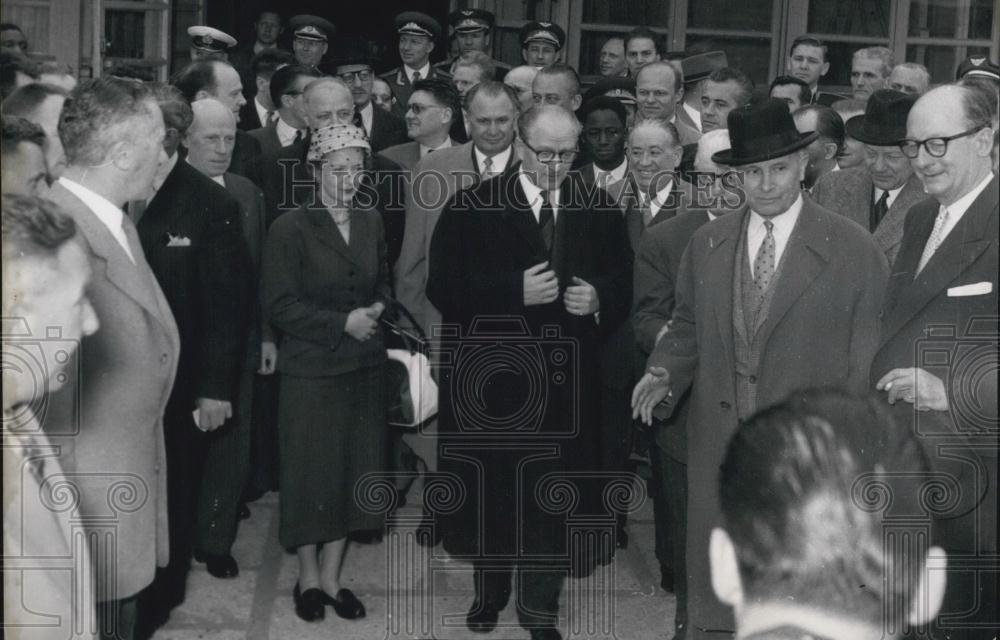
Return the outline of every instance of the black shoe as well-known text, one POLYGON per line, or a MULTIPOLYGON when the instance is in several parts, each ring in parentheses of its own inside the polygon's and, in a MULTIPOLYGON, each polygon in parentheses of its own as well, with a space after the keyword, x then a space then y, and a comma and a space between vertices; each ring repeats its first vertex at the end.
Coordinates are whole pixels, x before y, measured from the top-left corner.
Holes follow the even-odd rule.
POLYGON ((312 588, 300 593, 300 588, 297 582, 293 592, 296 614, 303 620, 309 622, 325 619, 324 597, 325 595, 321 589, 316 588, 312 588))
POLYGON ((239 572, 238 564, 230 554, 219 555, 204 553, 197 551, 194 554, 194 559, 199 562, 206 564, 206 568, 209 574, 217 578, 224 579, 236 577, 239 572))
POLYGON ((245 520, 251 518, 251 513, 246 503, 240 503, 237 514, 239 520, 245 520))
POLYGON ((544 628, 540 628, 530 629, 530 636, 531 640, 562 640, 562 634, 555 628, 548 627, 544 628))
POLYGON ((364 606, 349 589, 342 588, 337 592, 336 597, 332 597, 323 591, 321 591, 324 603, 332 606, 339 617, 347 619, 353 619, 364 618, 367 614, 364 606))
POLYGON ((663 590, 668 593, 675 593, 675 576, 673 570, 665 565, 660 565, 661 572, 661 578, 660 585, 663 590))
POLYGON ((482 603, 476 598, 466 618, 468 628, 472 631, 478 633, 489 633, 495 629, 500 612, 487 602, 482 603))

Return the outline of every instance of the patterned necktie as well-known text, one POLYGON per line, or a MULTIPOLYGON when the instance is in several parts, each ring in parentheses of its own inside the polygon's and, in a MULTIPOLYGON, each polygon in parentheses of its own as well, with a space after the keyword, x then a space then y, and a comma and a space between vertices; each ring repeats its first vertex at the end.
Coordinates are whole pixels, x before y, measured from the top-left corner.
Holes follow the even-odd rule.
POLYGON ((494 169, 494 165, 492 157, 485 157, 483 164, 482 179, 486 180, 492 177, 495 173, 494 169))
POLYGON ((943 209, 938 215, 936 219, 931 233, 926 244, 916 271, 915 276, 919 274, 927 264, 943 240, 943 231, 947 223, 949 213, 947 209, 943 209))
POLYGON ((889 192, 885 190, 879 199, 873 206, 870 212, 870 219, 869 224, 871 233, 875 231, 879 224, 886 214, 888 210, 888 202, 889 192))
POLYGON ((294 137, 293 144, 298 143, 304 138, 302 130, 296 130, 295 136, 294 137))
POLYGON ((360 110, 355 110, 353 118, 353 125, 359 128, 367 135, 367 130, 365 129, 363 119, 360 110))
POLYGON ((641 200, 641 211, 643 226, 645 228, 650 226, 654 218, 651 207, 651 201, 641 200))
POLYGON ((754 262, 754 281, 756 289, 756 293, 759 298, 763 297, 773 277, 775 269, 776 245, 773 233, 773 222, 765 219, 764 224, 767 233, 757 252, 754 262))
POLYGON ((415 71, 412 76, 412 82, 414 83, 420 80, 421 79, 421 75, 419 71, 415 71))
POLYGON ((273 123, 275 119, 276 111, 272 110, 267 110, 265 116, 265 120, 262 126, 267 126, 273 123))
POLYGON ((540 194, 542 201, 538 221, 547 250, 551 253, 554 237, 554 213, 549 198, 549 192, 543 190, 540 194))

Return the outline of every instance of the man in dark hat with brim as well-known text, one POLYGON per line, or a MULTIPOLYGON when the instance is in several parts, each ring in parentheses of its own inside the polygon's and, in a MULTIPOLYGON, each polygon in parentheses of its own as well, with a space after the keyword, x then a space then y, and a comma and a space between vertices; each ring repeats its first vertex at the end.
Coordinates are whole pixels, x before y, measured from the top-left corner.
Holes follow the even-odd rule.
POLYGON ((849 119, 846 124, 847 135, 863 143, 866 149, 863 166, 829 173, 818 179, 812 191, 813 198, 818 204, 852 219, 872 231, 876 242, 885 253, 890 264, 894 261, 900 246, 907 212, 911 206, 927 197, 919 178, 915 175, 909 159, 904 156, 898 145, 906 136, 907 117, 918 96, 887 89, 874 92, 866 105, 865 113, 849 119))
POLYGON ((522 27, 519 34, 522 50, 522 57, 525 63, 539 68, 548 66, 558 61, 566 39, 565 31, 558 25, 550 22, 532 21, 522 27))
POLYGON ((412 83, 422 79, 444 79, 431 65, 429 60, 436 43, 441 34, 441 26, 435 19, 423 13, 415 11, 408 11, 397 15, 395 19, 396 31, 399 37, 398 50, 403 64, 379 76, 389 84, 393 93, 397 99, 397 112, 405 111, 412 91, 412 83))
MULTIPOLYGON (((785 102, 769 98, 756 105, 734 109, 727 118, 732 148, 715 153, 711 160, 741 172, 746 208, 703 225, 693 235, 680 266, 675 292, 676 304, 667 333, 657 343, 647 363, 647 373, 633 391, 633 412, 650 425, 654 417, 670 417, 676 401, 690 391, 687 422, 689 499, 687 516, 688 639, 730 637, 735 627, 731 612, 718 601, 710 583, 709 542, 713 528, 724 526, 715 487, 726 444, 740 421, 796 390, 811 387, 838 386, 860 394, 869 390, 868 370, 877 345, 879 312, 888 275, 887 261, 867 230, 803 197, 800 186, 807 162, 805 148, 817 134, 799 134, 785 102)), ((779 602, 800 596, 794 591, 774 594, 779 602)))
MULTIPOLYGON (((495 17, 493 13, 482 9, 465 9, 452 12, 449 16, 449 24, 452 30, 452 37, 457 45, 457 52, 455 56, 435 65, 435 69, 443 76, 450 77, 455 63, 462 55, 471 51, 481 52, 492 58, 492 33, 495 17)), ((494 80, 502 81, 507 73, 512 67, 504 62, 493 59, 495 69, 494 80)))
POLYGON ((289 22, 293 35, 292 47, 297 63, 318 68, 329 48, 329 42, 336 30, 332 23, 321 17, 305 14, 293 16, 289 22))
POLYGON ((203 60, 217 60, 228 61, 230 51, 236 47, 237 43, 236 39, 222 31, 212 27, 201 25, 193 25, 186 30, 191 41, 190 56, 192 62, 203 60))
POLYGON ((375 76, 373 71, 374 59, 366 40, 359 38, 344 38, 338 45, 338 51, 334 60, 334 75, 340 78, 351 91, 355 109, 353 124, 364 130, 374 153, 386 148, 409 141, 406 131, 406 125, 403 119, 374 105, 371 96, 375 76))
POLYGON ((701 101, 702 91, 709 76, 713 71, 727 67, 728 63, 726 53, 722 51, 712 51, 683 58, 680 63, 683 74, 683 83, 684 93, 680 108, 675 111, 678 120, 702 133, 701 116, 701 101))

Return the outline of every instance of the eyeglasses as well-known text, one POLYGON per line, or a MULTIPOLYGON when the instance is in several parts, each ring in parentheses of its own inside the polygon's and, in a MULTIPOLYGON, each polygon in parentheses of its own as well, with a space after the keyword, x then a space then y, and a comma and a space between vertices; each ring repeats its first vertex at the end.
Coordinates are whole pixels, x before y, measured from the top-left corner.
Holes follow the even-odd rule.
POLYGON ((412 111, 416 115, 418 116, 422 113, 430 109, 444 108, 438 105, 422 105, 414 103, 410 103, 408 106, 408 110, 412 111))
POLYGON ((931 157, 941 158, 946 154, 949 142, 953 140, 972 135, 990 125, 987 122, 973 128, 951 136, 929 138, 924 140, 904 139, 898 145, 904 155, 910 159, 914 159, 918 157, 920 148, 922 145, 926 150, 931 157))
POLYGON ((544 150, 540 151, 535 149, 522 138, 521 139, 522 144, 534 153, 539 161, 546 164, 551 163, 556 160, 563 163, 569 163, 573 161, 578 154, 578 149, 563 151, 559 152, 544 150))
POLYGON ((338 74, 341 80, 349 84, 353 82, 355 78, 356 78, 362 82, 368 82, 372 77, 372 72, 369 70, 359 70, 361 71, 346 72, 338 74))

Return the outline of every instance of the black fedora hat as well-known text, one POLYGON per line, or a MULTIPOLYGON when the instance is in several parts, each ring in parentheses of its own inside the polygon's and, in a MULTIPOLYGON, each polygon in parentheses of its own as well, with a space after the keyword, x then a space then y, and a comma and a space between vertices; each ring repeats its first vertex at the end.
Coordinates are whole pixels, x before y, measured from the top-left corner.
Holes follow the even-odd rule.
POLYGON ((817 132, 799 133, 786 103, 773 97, 753 102, 745 107, 732 110, 728 116, 728 127, 732 148, 716 152, 712 157, 713 162, 724 165, 736 166, 765 161, 785 156, 808 145, 818 137, 817 132))
POLYGON ((906 137, 907 116, 918 97, 889 89, 882 89, 872 93, 867 102, 864 114, 852 117, 845 123, 847 135, 861 142, 875 146, 893 146, 906 137))

